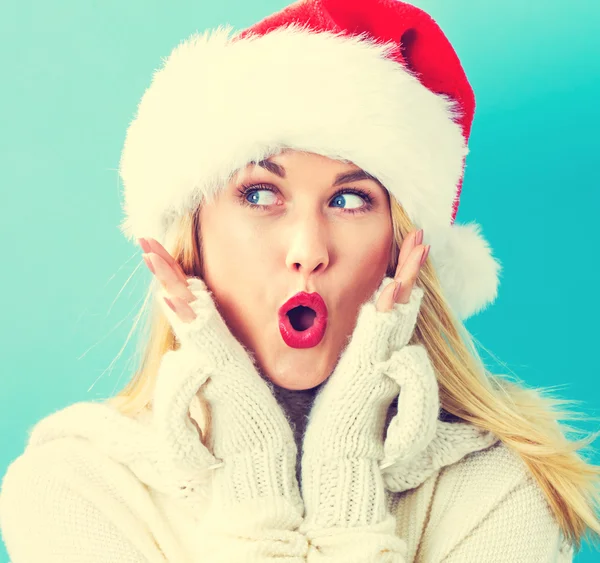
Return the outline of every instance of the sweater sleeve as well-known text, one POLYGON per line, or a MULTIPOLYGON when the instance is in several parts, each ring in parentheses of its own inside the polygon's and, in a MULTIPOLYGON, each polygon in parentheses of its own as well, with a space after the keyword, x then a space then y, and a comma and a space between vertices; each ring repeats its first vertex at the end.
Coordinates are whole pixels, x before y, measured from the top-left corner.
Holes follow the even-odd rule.
POLYGON ((488 563, 504 563, 508 561, 516 563, 570 563, 573 559, 572 547, 564 541, 558 524, 540 488, 532 477, 526 476, 465 535, 457 536, 444 555, 438 552, 436 547, 445 544, 441 539, 435 540, 436 530, 429 530, 429 536, 414 563, 436 562, 445 563, 463 563, 467 561, 484 561, 488 563))
POLYGON ((167 561, 148 528, 104 481, 99 472, 92 468, 93 460, 77 451, 77 442, 74 448, 64 439, 25 452, 10 465, 3 479, 0 500, 0 528, 3 540, 12 563, 108 563, 163 563, 167 561))

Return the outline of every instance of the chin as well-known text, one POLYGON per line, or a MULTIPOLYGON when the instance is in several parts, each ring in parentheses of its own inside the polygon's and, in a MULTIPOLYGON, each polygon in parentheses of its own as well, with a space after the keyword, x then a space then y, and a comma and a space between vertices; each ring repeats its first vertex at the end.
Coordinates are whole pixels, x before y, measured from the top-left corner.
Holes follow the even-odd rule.
MULTIPOLYGON (((331 358, 326 354, 326 350, 319 347, 308 349, 291 349, 286 346, 282 355, 276 354, 264 358, 259 352, 256 357, 256 364, 260 370, 262 377, 279 387, 290 390, 308 390, 318 386, 327 380, 333 369, 335 361, 332 366, 331 358)), ((325 345, 325 339, 320 344, 325 345)))
POLYGON ((309 376, 304 377, 294 374, 294 377, 273 377, 267 376, 267 379, 277 386, 289 390, 308 390, 318 386, 325 381, 328 377, 322 378, 324 377, 317 378, 309 376))

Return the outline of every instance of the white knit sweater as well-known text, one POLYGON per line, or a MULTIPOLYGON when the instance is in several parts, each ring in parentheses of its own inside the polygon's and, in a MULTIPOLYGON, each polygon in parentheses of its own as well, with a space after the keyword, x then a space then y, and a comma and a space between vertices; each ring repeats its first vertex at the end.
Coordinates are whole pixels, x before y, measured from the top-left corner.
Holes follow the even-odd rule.
MULTIPOLYGON (((160 368, 152 409, 130 419, 105 403, 80 402, 52 414, 37 423, 31 431, 24 453, 11 463, 3 479, 0 494, 0 529, 12 563, 234 563, 243 561, 293 563, 385 563, 565 563, 573 560, 573 548, 565 542, 544 496, 523 462, 495 437, 467 423, 439 420, 437 433, 423 452, 381 469, 383 516, 371 526, 351 527, 351 515, 362 510, 344 496, 341 482, 331 509, 348 527, 319 528, 319 514, 311 516, 312 527, 306 529, 302 501, 292 496, 270 504, 248 493, 238 513, 222 511, 214 504, 216 475, 229 475, 241 489, 244 475, 230 468, 226 472, 200 440, 192 419, 203 427, 197 394, 207 379, 201 368, 202 357, 196 355, 194 369, 190 369, 190 355, 176 352, 160 368)), ((294 429, 302 427, 308 413, 279 401, 294 429)), ((400 436, 400 430, 390 423, 398 407, 398 400, 391 407, 386 420, 387 439, 391 441, 400 436)), ((296 447, 301 451, 302 432, 295 432, 296 447)), ((290 475, 279 474, 284 483, 290 475)), ((269 386, 277 397, 279 389, 269 386)))

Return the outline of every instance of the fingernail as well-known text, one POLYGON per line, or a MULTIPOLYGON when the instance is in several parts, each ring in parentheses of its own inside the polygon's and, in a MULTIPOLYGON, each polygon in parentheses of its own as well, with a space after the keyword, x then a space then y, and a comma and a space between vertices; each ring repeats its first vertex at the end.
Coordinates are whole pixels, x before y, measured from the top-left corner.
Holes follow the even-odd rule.
POLYGON ((430 245, 427 245, 424 250, 422 256, 420 263, 420 266, 422 266, 426 260, 428 256, 429 253, 430 245))
POLYGON ((173 304, 167 297, 163 297, 166 303, 173 312, 176 312, 175 306, 173 304))
POLYGON ((142 255, 143 258, 147 266, 153 274, 155 274, 155 270, 151 262, 151 261, 147 255, 142 255))
POLYGON ((147 253, 151 252, 151 249, 148 243, 145 238, 139 238, 138 241, 139 245, 142 247, 143 251, 147 253))
POLYGON ((422 243, 423 239, 423 229, 421 229, 417 232, 416 237, 415 244, 418 245, 419 245, 422 243))
POLYGON ((399 295, 402 284, 401 280, 400 282, 397 282, 397 284, 393 294, 393 301, 396 302, 399 295))

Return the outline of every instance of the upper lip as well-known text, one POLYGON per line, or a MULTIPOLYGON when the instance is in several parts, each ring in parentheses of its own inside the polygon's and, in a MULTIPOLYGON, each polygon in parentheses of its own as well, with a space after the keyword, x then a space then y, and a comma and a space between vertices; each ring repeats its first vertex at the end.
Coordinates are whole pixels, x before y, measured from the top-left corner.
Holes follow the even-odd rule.
POLYGON ((312 308, 319 316, 327 317, 327 307, 322 297, 317 292, 309 293, 303 291, 296 294, 289 299, 280 307, 279 312, 280 315, 285 315, 291 309, 298 306, 304 306, 312 308))

